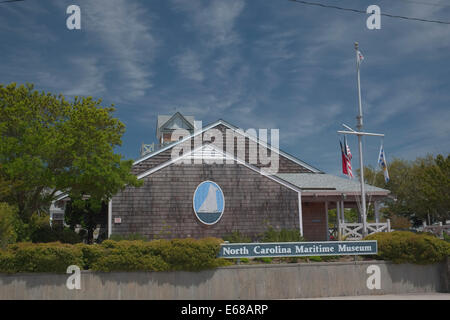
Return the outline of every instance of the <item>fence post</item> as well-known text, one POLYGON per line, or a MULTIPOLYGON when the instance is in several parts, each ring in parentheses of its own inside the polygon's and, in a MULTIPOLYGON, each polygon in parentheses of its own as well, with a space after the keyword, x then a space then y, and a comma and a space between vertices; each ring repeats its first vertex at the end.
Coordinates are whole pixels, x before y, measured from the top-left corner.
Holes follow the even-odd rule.
POLYGON ((341 218, 340 207, 340 203, 338 200, 336 203, 336 208, 337 226, 337 236, 339 241, 341 241, 342 237, 341 236, 341 218))
POLYGON ((391 232, 391 226, 390 219, 387 219, 387 232, 391 232))
POLYGON ((439 235, 440 239, 444 239, 443 230, 443 223, 441 222, 439 222, 439 235))

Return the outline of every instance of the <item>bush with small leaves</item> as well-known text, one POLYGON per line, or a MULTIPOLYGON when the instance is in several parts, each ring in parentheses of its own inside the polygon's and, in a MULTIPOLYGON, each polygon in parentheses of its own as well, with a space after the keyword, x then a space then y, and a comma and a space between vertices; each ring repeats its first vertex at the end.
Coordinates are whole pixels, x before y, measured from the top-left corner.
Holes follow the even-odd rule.
POLYGON ((375 257, 380 259, 389 260, 395 263, 404 263, 427 264, 437 263, 443 261, 446 257, 450 256, 450 243, 440 239, 432 235, 424 233, 416 233, 405 231, 396 231, 387 233, 383 232, 373 234, 366 237, 365 240, 377 240, 378 248, 378 255, 375 257))

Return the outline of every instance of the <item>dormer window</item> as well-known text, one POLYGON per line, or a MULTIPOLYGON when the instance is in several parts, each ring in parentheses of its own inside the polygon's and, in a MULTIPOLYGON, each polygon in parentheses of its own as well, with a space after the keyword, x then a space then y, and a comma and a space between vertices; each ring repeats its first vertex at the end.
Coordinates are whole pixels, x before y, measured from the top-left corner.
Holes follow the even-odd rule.
POLYGON ((181 113, 177 112, 173 116, 165 115, 158 115, 157 130, 157 138, 161 146, 166 145, 171 143, 182 139, 182 137, 177 136, 172 138, 172 134, 175 130, 180 129, 188 130, 189 134, 192 134, 194 130, 194 116, 183 116, 181 113))

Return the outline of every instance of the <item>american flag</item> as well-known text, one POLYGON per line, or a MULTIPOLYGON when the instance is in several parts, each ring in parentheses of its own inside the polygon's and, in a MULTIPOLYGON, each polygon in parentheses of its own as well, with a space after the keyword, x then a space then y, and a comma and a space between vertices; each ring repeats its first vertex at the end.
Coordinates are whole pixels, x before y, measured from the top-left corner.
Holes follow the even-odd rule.
POLYGON ((352 178, 353 178, 352 168, 351 163, 352 155, 349 146, 348 146, 346 138, 344 136, 344 141, 346 149, 347 163, 347 172, 349 177, 352 178))
POLYGON ((360 51, 358 49, 357 54, 357 60, 359 66, 364 59, 364 57, 360 51))
POLYGON ((348 145, 345 136, 344 139, 344 146, 340 140, 340 144, 341 146, 342 166, 343 174, 347 175, 351 178, 353 178, 352 168, 351 165, 351 161, 352 155, 350 149, 348 145))

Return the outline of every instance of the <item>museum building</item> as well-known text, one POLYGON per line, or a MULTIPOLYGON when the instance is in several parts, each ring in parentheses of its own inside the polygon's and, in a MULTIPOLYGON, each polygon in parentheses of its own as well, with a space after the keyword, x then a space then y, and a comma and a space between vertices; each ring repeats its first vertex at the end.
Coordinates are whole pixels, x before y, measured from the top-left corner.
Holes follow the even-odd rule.
MULTIPOLYGON (((328 174, 258 138, 253 134, 244 131, 221 119, 206 126, 199 126, 193 117, 187 117, 177 112, 171 116, 158 116, 156 135, 158 143, 156 150, 141 148, 142 156, 133 163, 132 171, 144 184, 139 187, 128 186, 109 200, 106 226, 108 236, 112 234, 124 235, 138 233, 149 238, 184 238, 223 237, 237 231, 246 236, 255 237, 271 227, 276 230, 297 228, 306 240, 325 241, 330 239, 328 210, 335 208, 343 212, 343 208, 356 207, 361 194, 359 182, 328 174), (273 170, 273 159, 276 159, 276 170, 273 170), (272 159, 271 163, 267 164, 267 158, 272 159)), ((389 194, 388 190, 366 185, 366 190, 369 200, 376 204, 389 194)), ((50 214, 61 219, 64 211, 57 204, 68 200, 63 194, 53 206, 50 214)))

